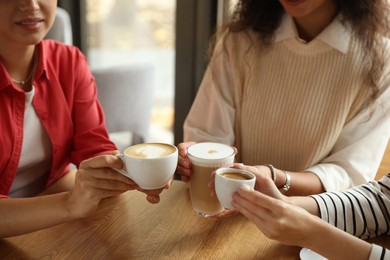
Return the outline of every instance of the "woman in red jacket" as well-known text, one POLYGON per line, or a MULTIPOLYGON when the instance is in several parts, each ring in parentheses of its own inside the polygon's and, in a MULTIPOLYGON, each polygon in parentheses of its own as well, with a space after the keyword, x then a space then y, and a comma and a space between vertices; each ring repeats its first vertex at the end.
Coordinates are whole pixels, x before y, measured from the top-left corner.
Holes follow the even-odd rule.
MULTIPOLYGON (((95 84, 85 58, 77 48, 50 40, 42 40, 54 22, 57 0, 14 0, 12 1, 0 1, 0 163, 0 198, 0 214, 2 218, 0 225, 0 237, 12 236, 44 228, 88 215, 95 211, 101 199, 117 195, 129 190, 139 188, 129 179, 111 168, 122 168, 122 161, 114 155, 116 147, 109 139, 105 126, 103 112, 97 98, 95 84), (69 171, 70 162, 78 166, 77 174, 69 171)), ((145 192, 150 203, 158 203, 160 190, 145 192)))

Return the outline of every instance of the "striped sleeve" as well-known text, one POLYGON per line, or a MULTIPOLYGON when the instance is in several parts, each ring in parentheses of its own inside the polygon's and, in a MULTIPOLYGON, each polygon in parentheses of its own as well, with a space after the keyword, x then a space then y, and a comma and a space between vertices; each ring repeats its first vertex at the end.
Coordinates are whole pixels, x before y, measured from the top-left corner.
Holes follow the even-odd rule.
POLYGON ((372 181, 366 184, 354 187, 342 192, 329 192, 312 196, 316 201, 320 210, 321 218, 331 224, 349 233, 362 239, 366 239, 389 234, 390 230, 390 173, 379 181, 372 181))
POLYGON ((372 247, 369 258, 369 260, 382 260, 389 259, 390 257, 390 250, 388 250, 383 247, 373 244, 372 247))

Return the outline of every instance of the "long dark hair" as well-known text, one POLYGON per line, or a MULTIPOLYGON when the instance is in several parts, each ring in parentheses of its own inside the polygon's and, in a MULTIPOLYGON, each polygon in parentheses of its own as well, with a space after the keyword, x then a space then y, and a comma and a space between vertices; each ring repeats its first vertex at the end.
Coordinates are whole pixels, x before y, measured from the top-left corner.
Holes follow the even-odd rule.
MULTIPOLYGON (((353 34, 359 41, 365 54, 366 70, 365 80, 372 89, 372 101, 376 98, 379 90, 378 86, 383 72, 384 64, 383 53, 384 49, 383 36, 389 37, 389 4, 387 0, 333 0, 336 4, 338 8, 338 12, 341 16, 344 23, 348 23, 352 26, 353 34)), ((259 37, 262 42, 267 45, 271 42, 275 31, 278 27, 284 12, 283 6, 276 0, 239 0, 236 5, 229 23, 225 26, 229 31, 234 32, 250 29, 258 32, 259 37)))

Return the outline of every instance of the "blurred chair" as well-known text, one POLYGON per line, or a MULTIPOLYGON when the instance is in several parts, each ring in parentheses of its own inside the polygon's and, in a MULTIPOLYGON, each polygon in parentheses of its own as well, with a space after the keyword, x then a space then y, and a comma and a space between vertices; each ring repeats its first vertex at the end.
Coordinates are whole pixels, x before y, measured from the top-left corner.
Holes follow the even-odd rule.
POLYGON ((99 100, 103 108, 106 120, 106 125, 110 135, 111 140, 115 143, 120 151, 132 144, 147 142, 150 134, 150 123, 152 103, 153 99, 154 69, 153 65, 149 64, 138 64, 134 65, 127 65, 95 69, 92 70, 97 87, 99 100))
POLYGON ((46 36, 45 39, 51 39, 59 41, 69 45, 73 45, 73 41, 72 28, 71 21, 69 13, 64 9, 60 7, 57 7, 56 15, 54 23, 52 27, 46 36))
MULTIPOLYGON (((121 151, 129 145, 148 141, 150 129, 150 121, 153 95, 154 73, 154 68, 152 64, 144 64, 115 66, 104 68, 93 69, 92 72, 95 78, 99 99, 104 111, 106 120, 106 125, 111 139, 121 151)), ((73 44, 72 29, 70 16, 66 10, 60 7, 57 7, 56 17, 53 25, 45 38, 52 39, 71 45, 73 44)))

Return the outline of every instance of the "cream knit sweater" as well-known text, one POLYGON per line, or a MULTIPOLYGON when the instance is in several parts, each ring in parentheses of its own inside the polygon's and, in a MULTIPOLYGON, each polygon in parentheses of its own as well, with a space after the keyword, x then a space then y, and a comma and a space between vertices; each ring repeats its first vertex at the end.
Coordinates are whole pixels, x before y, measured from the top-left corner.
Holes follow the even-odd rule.
POLYGON ((274 43, 268 49, 261 45, 253 32, 231 33, 222 39, 216 49, 201 86, 184 126, 185 141, 216 141, 234 145, 239 149, 238 160, 249 165, 272 163, 276 168, 292 171, 311 171, 318 175, 327 190, 341 190, 367 181, 374 178, 388 140, 390 131, 390 107, 384 100, 390 100, 389 78, 385 78, 379 98, 371 109, 367 106, 371 92, 370 88, 363 83, 363 57, 359 48, 351 34, 337 19, 318 37, 309 43, 304 42, 296 37, 292 20, 286 17, 277 33, 274 43))

